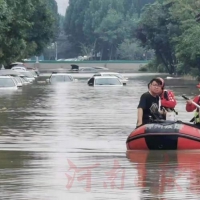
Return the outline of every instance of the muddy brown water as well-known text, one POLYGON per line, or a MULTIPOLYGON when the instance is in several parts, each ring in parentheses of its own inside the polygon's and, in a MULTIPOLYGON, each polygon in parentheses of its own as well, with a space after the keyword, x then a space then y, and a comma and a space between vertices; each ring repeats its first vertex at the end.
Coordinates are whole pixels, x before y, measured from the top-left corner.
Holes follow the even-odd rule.
MULTIPOLYGON (((127 152, 125 143, 128 136, 135 127, 136 121, 136 110, 140 95, 147 90, 147 83, 154 76, 145 74, 131 76, 127 86, 121 87, 106 87, 96 88, 86 86, 87 78, 80 78, 76 83, 51 85, 37 83, 22 88, 16 91, 0 91, 0 106, 8 109, 0 113, 0 195, 2 200, 6 199, 27 200, 64 200, 68 199, 79 200, 119 199, 124 200, 131 199, 135 200, 154 199, 200 199, 200 151, 141 151, 127 152)), ((166 86, 175 92, 178 103, 176 108, 180 120, 189 121, 193 114, 185 112, 185 101, 180 95, 184 94, 190 97, 198 93, 194 82, 179 80, 166 80, 166 86)))

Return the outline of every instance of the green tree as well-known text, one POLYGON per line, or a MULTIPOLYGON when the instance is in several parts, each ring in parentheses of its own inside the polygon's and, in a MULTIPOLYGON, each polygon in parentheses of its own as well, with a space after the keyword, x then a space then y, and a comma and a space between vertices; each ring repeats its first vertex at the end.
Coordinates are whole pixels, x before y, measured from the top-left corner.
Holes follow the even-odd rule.
POLYGON ((169 9, 171 5, 172 4, 165 4, 158 2, 155 3, 150 5, 146 6, 142 15, 141 14, 141 19, 138 26, 137 33, 136 37, 141 41, 142 46, 148 49, 153 49, 157 58, 157 60, 164 64, 164 65, 166 69, 170 74, 175 73, 177 63, 177 59, 175 53, 175 45, 173 41, 172 42, 172 37, 179 34, 179 30, 177 28, 177 22, 170 20, 170 14, 169 9))
POLYGON ((120 0, 91 0, 87 11, 85 16, 84 31, 86 37, 86 41, 90 44, 96 43, 95 53, 101 52, 102 58, 104 60, 117 58, 117 54, 116 52, 118 45, 122 43, 125 38, 130 37, 132 28, 134 26, 133 19, 129 14, 125 15, 124 2, 120 0))
POLYGON ((147 51, 142 47, 138 44, 138 41, 126 39, 123 43, 120 44, 117 50, 118 55, 119 53, 119 57, 120 59, 129 60, 148 60, 152 59, 154 55, 154 51, 152 50, 147 51))
POLYGON ((143 6, 147 3, 151 3, 156 0, 144 0, 140 1, 134 0, 70 0, 69 5, 66 12, 65 19, 65 31, 70 41, 73 45, 77 52, 77 54, 81 52, 81 46, 90 47, 95 47, 91 50, 95 56, 100 51, 103 59, 117 59, 117 49, 120 44, 126 39, 131 39, 135 30, 136 24, 138 20, 138 17, 142 11, 143 6))
POLYGON ((51 41, 55 39, 57 30, 56 26, 57 22, 56 15, 56 7, 55 0, 44 0, 46 1, 38 0, 25 0, 27 1, 19 0, 14 1, 10 0, 5 0, 4 2, 0 0, 0 6, 2 6, 1 15, 3 16, 0 21, 1 25, 3 22, 3 29, 0 34, 0 42, 1 50, 0 59, 1 63, 8 64, 14 61, 31 56, 35 55, 40 54, 47 44, 51 41))
MULTIPOLYGON (((3 42, 5 38, 4 38, 6 34, 6 31, 8 31, 9 27, 8 25, 10 21, 11 22, 12 19, 10 15, 11 15, 11 12, 9 11, 7 3, 3 0, 0 0, 0 11, 1 9, 0 18, 0 44, 4 43, 3 42)), ((3 45, 0 45, 0 61, 2 62, 2 58, 4 54, 2 46, 3 45)))
POLYGON ((171 19, 175 21, 178 21, 180 34, 173 37, 172 39, 175 43, 175 50, 176 56, 179 62, 178 65, 180 73, 188 73, 192 71, 196 72, 196 74, 200 74, 200 43, 199 38, 200 28, 200 24, 196 19, 196 17, 199 13, 200 9, 200 5, 199 1, 191 0, 189 5, 187 0, 178 0, 176 1, 170 1, 167 3, 171 3, 171 19))
POLYGON ((65 19, 64 24, 64 29, 69 40, 74 46, 74 48, 78 51, 76 52, 80 52, 80 44, 85 42, 85 38, 83 30, 86 11, 89 5, 89 1, 91 0, 70 0, 69 3, 69 5, 66 11, 65 19))

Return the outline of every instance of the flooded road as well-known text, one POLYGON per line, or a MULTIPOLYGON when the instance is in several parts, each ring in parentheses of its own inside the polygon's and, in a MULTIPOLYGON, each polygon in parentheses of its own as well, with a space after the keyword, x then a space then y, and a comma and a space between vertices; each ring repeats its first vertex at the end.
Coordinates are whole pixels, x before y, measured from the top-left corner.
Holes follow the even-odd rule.
MULTIPOLYGON (((87 86, 87 78, 81 79, 74 83, 53 85, 35 84, 13 91, 0 91, 0 106, 7 109, 0 112, 0 195, 2 200, 7 199, 27 200, 31 199, 38 200, 64 200, 68 199, 81 200, 119 199, 124 200, 131 199, 135 200, 154 199, 200 199, 200 151, 153 151, 149 152, 143 151, 126 152, 126 140, 128 136, 135 127, 137 106, 141 94, 147 91, 147 84, 153 76, 143 75, 131 76, 127 86, 117 88, 111 87, 96 88, 87 86)), ((178 103, 177 108, 179 120, 189 121, 194 114, 185 112, 185 102, 180 95, 184 94, 190 98, 199 93, 193 82, 178 80, 166 80, 166 86, 175 92, 178 103)))

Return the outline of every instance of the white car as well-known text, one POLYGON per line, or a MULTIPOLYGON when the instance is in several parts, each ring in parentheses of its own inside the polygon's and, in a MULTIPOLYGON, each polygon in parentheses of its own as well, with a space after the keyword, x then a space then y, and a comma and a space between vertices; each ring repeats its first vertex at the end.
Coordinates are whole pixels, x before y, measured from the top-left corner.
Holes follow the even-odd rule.
POLYGON ((123 84, 126 85, 128 81, 128 78, 125 78, 122 74, 115 72, 99 72, 93 75, 96 76, 114 76, 118 77, 123 84))
POLYGON ((19 86, 22 86, 18 84, 14 77, 10 76, 0 76, 0 89, 18 89, 19 86))
POLYGON ((77 80, 73 78, 74 77, 69 74, 65 73, 52 73, 49 79, 47 79, 47 82, 53 83, 62 82, 73 82, 77 80))
POLYGON ((19 76, 21 79, 23 83, 23 85, 27 85, 32 83, 27 79, 27 77, 25 75, 21 74, 19 76))
POLYGON ((115 76, 94 76, 88 80, 88 85, 91 86, 95 86, 93 87, 100 86, 123 86, 123 84, 120 80, 120 79, 115 76))
POLYGON ((15 66, 10 69, 12 70, 21 70, 26 71, 26 68, 21 66, 15 66))
POLYGON ((22 78, 19 76, 12 76, 14 79, 18 87, 22 87, 24 85, 23 82, 22 78))
POLYGON ((14 70, 25 76, 27 78, 25 79, 32 83, 35 79, 35 74, 34 76, 33 72, 29 71, 19 70, 14 70))

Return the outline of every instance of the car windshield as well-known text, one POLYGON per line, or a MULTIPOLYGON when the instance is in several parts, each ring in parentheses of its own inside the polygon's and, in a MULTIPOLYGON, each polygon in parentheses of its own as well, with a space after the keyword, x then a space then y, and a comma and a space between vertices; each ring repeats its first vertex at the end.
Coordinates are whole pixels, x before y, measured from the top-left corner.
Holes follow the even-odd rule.
POLYGON ((11 78, 0 78, 0 87, 15 87, 15 83, 14 82, 11 78))
POLYGON ((116 74, 117 77, 121 79, 125 79, 124 78, 121 74, 116 74))
POLYGON ((26 82, 25 79, 24 79, 21 77, 20 76, 21 83, 25 83, 26 82))
POLYGON ((119 78, 99 78, 101 79, 97 78, 99 79, 95 79, 95 85, 121 85, 121 82, 117 79, 119 78))
POLYGON ((101 76, 101 74, 94 74, 94 76, 101 76))
POLYGON ((18 83, 22 83, 21 79, 19 79, 21 78, 16 76, 14 77, 15 79, 18 83))
POLYGON ((33 70, 29 70, 29 72, 33 74, 33 76, 38 76, 36 72, 33 70))
POLYGON ((26 76, 20 76, 24 81, 25 82, 29 82, 26 76))
POLYGON ((50 80, 52 82, 71 82, 72 80, 73 79, 69 76, 65 75, 55 75, 57 76, 52 76, 50 80))

